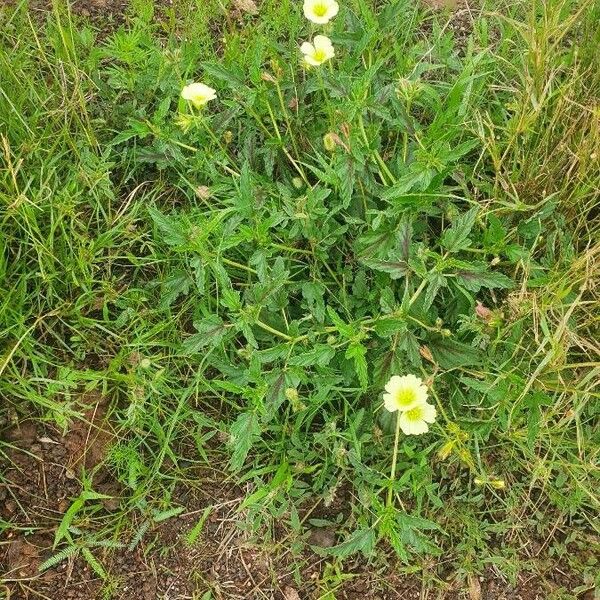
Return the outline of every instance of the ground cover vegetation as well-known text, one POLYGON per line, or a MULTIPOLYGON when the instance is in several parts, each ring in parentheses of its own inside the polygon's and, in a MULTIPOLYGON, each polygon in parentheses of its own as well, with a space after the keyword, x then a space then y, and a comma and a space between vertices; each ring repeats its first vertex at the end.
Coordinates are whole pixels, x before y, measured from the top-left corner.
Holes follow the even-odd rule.
MULTIPOLYGON (((119 574, 110 557, 123 550, 157 552, 155 530, 193 512, 193 521, 181 536, 189 547, 204 539, 214 502, 185 503, 194 490, 228 486, 239 491, 231 518, 250 542, 287 556, 289 592, 246 592, 246 597, 286 597, 342 598, 351 565, 418 579, 423 590, 481 598, 480 576, 492 572, 508 589, 525 573, 534 578, 541 598, 578 598, 598 587, 599 375, 600 4, 591 0, 482 1, 439 8, 411 0, 278 1, 132 0, 124 15, 101 12, 91 20, 62 3, 41 7, 19 3, 0 7, 0 409, 3 510, 0 526, 9 541, 51 530, 52 540, 26 578, 4 557, 6 591, 25 598, 46 573, 77 562, 88 566, 99 597, 120 597, 119 574), (36 520, 19 494, 19 452, 32 456, 80 431, 72 459, 61 458, 69 480, 60 508, 36 520), (324 566, 310 583, 302 574, 308 547, 324 566), (25 451, 22 432, 35 427, 25 451)), ((201 576, 188 598, 232 597, 201 576)))

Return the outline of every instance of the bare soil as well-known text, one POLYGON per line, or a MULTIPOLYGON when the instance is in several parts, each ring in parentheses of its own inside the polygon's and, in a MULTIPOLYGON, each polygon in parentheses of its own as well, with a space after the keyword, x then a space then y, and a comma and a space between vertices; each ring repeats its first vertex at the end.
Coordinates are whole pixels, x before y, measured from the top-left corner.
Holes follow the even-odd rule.
MULTIPOLYGON (((115 514, 121 504, 122 491, 102 464, 113 438, 105 402, 100 395, 87 394, 85 420, 76 421, 64 437, 52 427, 30 421, 4 430, 1 438, 10 445, 6 462, 0 466, 0 517, 11 526, 0 541, 0 597, 9 600, 42 598, 52 600, 135 599, 199 599, 210 590, 214 599, 266 599, 291 600, 341 599, 346 600, 432 599, 445 600, 547 600, 549 587, 572 589, 579 583, 559 569, 550 572, 545 580, 527 576, 514 588, 490 571, 486 576, 459 581, 450 573, 446 580, 431 566, 439 581, 424 588, 420 575, 405 576, 392 557, 386 564, 369 564, 361 557, 344 562, 344 576, 335 580, 328 560, 310 548, 331 546, 338 542, 335 531, 326 528, 309 531, 301 550, 294 550, 295 539, 285 529, 276 527, 270 543, 262 542, 243 530, 240 506, 247 492, 230 481, 225 472, 207 468, 196 473, 197 485, 177 488, 172 504, 186 507, 182 514, 149 527, 135 549, 93 550, 109 577, 103 581, 82 557, 72 557, 41 573, 40 564, 58 551, 52 549, 55 532, 71 503, 80 494, 82 468, 93 477, 93 490, 111 496, 103 501, 98 519, 115 514), (198 538, 190 544, 185 539, 208 507, 213 507, 198 538), (327 596, 329 580, 336 596, 327 596)), ((311 507, 313 517, 333 519, 348 510, 349 494, 341 494, 332 507, 311 507)), ((133 531, 142 525, 142 518, 124 536, 124 545, 130 544, 133 531)))

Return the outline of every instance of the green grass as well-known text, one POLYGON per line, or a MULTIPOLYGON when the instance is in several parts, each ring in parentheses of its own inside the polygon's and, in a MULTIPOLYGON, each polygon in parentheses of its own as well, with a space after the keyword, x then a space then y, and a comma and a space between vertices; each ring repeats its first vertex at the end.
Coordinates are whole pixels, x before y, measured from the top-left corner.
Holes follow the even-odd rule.
MULTIPOLYGON (((333 40, 337 56, 321 69, 301 68, 298 44, 320 31, 307 24, 297 1, 264 0, 258 15, 237 17, 217 2, 183 0, 159 11, 141 0, 132 3, 125 25, 104 33, 57 4, 48 15, 29 13, 25 5, 0 8, 0 282, 0 415, 12 422, 35 417, 65 429, 85 412, 83 390, 98 389, 111 400, 111 418, 120 433, 106 463, 129 492, 119 517, 97 518, 87 536, 114 536, 145 511, 168 511, 174 485, 189 478, 182 461, 227 460, 231 479, 254 484, 239 518, 266 537, 275 518, 298 534, 297 510, 320 498, 353 505, 332 555, 396 556, 418 566, 441 555, 461 577, 493 566, 510 579, 523 569, 542 569, 517 554, 533 535, 584 577, 596 568, 577 547, 598 543, 599 361, 598 335, 600 130, 599 3, 591 0, 484 2, 470 13, 474 25, 467 39, 454 37, 449 13, 433 13, 409 0, 347 0, 326 32, 333 40), (408 373, 429 379, 439 418, 427 436, 401 439, 396 482, 389 479, 395 427, 381 407, 381 392, 390 375, 408 373), (199 79, 217 89, 219 99, 197 114, 178 97, 183 84, 199 79), (478 301, 492 311, 485 320, 475 314, 478 301), (323 145, 327 133, 336 135, 333 152, 323 145)), ((72 524, 83 521, 89 503, 82 502, 72 524)))

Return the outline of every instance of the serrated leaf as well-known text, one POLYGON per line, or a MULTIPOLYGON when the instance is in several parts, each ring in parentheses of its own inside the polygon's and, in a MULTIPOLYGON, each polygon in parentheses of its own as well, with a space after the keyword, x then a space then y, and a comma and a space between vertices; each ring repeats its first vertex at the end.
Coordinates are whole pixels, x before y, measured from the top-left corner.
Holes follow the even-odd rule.
POLYGON ((180 295, 187 295, 193 282, 190 276, 184 271, 176 271, 163 282, 161 293, 161 297, 159 305, 160 308, 166 308, 172 305, 180 295))
POLYGON ((288 364, 292 365, 305 367, 310 366, 327 366, 335 355, 335 351, 331 346, 323 344, 318 344, 309 350, 294 356, 289 359, 288 364))
POLYGON ((248 453, 256 441, 261 432, 258 416, 255 412, 246 412, 239 415, 230 428, 230 445, 232 449, 232 455, 230 461, 230 465, 233 470, 237 471, 241 469, 247 457, 248 453))
POLYGON ((481 353, 478 349, 466 344, 447 338, 440 336, 429 339, 427 344, 431 352, 436 363, 443 369, 452 369, 465 366, 475 366, 481 364, 481 353))
POLYGON ((208 505, 204 510, 199 520, 194 526, 187 534, 185 538, 186 544, 191 547, 196 541, 202 531, 205 523, 213 509, 213 505, 208 505))
POLYGON ((409 260, 413 233, 412 221, 408 217, 404 217, 401 222, 397 233, 399 253, 400 258, 407 264, 409 260))
POLYGON ((177 246, 175 247, 187 246, 189 242, 187 235, 187 229, 176 219, 165 215, 153 207, 149 207, 148 210, 151 217, 161 234, 160 239, 170 246, 177 246))
POLYGON ((286 378, 285 372, 271 374, 269 385, 265 398, 265 421, 270 421, 276 413, 284 401, 285 400, 286 378))
POLYGON ((427 286, 423 304, 423 310, 427 311, 432 305, 438 293, 441 288, 446 286, 446 278, 439 273, 431 273, 427 278, 429 281, 429 285, 427 286))
POLYGON ((375 547, 376 539, 376 534, 374 528, 364 528, 355 531, 342 543, 328 549, 326 553, 340 558, 344 558, 355 554, 361 552, 365 557, 369 557, 372 553, 375 547))
POLYGON ((101 579, 105 580, 109 577, 101 564, 87 547, 83 546, 81 549, 82 555, 93 570, 101 579))
POLYGON ((153 522, 158 523, 164 521, 179 515, 186 509, 183 505, 178 507, 174 507, 163 511, 153 513, 153 522))
POLYGON ((398 318, 380 318, 374 325, 374 331, 378 336, 386 338, 391 336, 401 331, 405 331, 407 327, 406 320, 398 318))
POLYGON ((309 309, 317 321, 319 323, 323 323, 325 318, 325 308, 324 295, 326 290, 323 284, 315 282, 307 282, 302 285, 302 294, 307 303, 309 309))
POLYGON ((494 214, 490 213, 487 218, 488 226, 483 235, 483 242, 488 247, 492 247, 500 244, 504 244, 507 236, 507 231, 501 221, 494 214))
POLYGON ((339 333, 346 337, 353 337, 355 333, 354 328, 350 325, 344 322, 335 311, 334 309, 327 305, 327 312, 334 325, 335 325, 339 333))
POLYGON ((215 347, 220 343, 227 331, 227 326, 218 315, 212 315, 202 320, 193 324, 197 332, 183 341, 183 350, 186 355, 190 355, 198 352, 208 346, 215 347))
POLYGON ((471 242, 469 236, 473 228, 479 210, 478 207, 474 207, 467 212, 457 217, 449 228, 444 231, 441 238, 441 244, 450 252, 457 252, 470 246, 471 242))
POLYGON ((403 260, 397 261, 388 261, 373 259, 362 259, 361 262, 366 266, 372 269, 383 272, 388 273, 392 279, 398 279, 405 276, 409 271, 408 263, 403 260))
POLYGON ((204 63, 203 67, 206 73, 212 77, 228 84, 231 88, 238 89, 242 88, 245 86, 243 74, 240 70, 235 71, 231 68, 227 68, 219 63, 204 63))
POLYGON ((368 370, 366 358, 367 348, 358 342, 354 342, 349 345, 345 354, 345 357, 349 359, 353 359, 356 371, 361 386, 364 390, 368 385, 368 370))
POLYGON ((69 546, 56 554, 52 556, 42 563, 38 568, 39 572, 42 572, 57 565, 67 559, 79 553, 80 549, 76 546, 69 546))
POLYGON ((192 267, 194 274, 194 280, 198 291, 201 296, 205 293, 206 272, 204 262, 200 256, 195 256, 190 261, 190 266, 192 267))
POLYGON ((468 270, 464 269, 456 273, 457 281, 466 289, 473 292, 479 292, 481 288, 498 289, 509 289, 514 287, 514 282, 508 277, 502 273, 481 269, 468 270))

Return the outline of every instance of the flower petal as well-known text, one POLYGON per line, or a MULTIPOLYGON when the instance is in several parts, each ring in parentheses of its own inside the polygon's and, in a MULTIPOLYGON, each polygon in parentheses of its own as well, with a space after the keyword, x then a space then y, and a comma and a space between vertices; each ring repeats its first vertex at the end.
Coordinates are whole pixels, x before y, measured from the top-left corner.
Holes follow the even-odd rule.
POLYGON ((407 413, 405 412, 400 414, 399 419, 399 425, 404 434, 409 435, 420 435, 427 432, 429 428, 426 422, 422 420, 418 419, 417 420, 409 418, 407 413))
POLYGON ((390 393, 394 393, 398 388, 401 383, 401 378, 397 375, 393 375, 385 386, 385 390, 390 393))
POLYGON ((317 49, 321 49, 326 50, 332 47, 332 43, 330 39, 326 36, 322 35, 316 35, 313 40, 314 47, 317 49))
POLYGON ((424 403, 422 407, 422 417, 425 422, 430 423, 434 423, 437 415, 436 407, 428 403, 424 403))
POLYGON ((304 42, 301 46, 300 49, 303 54, 307 55, 311 55, 315 52, 315 48, 312 44, 308 42, 304 42))
POLYGON ((383 395, 384 405, 385 409, 390 412, 394 412, 398 410, 398 405, 393 394, 385 394, 383 395))

